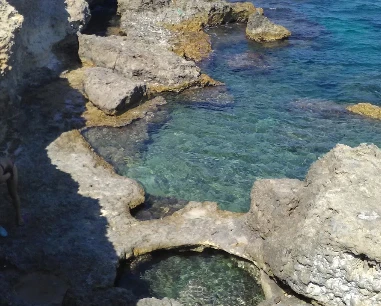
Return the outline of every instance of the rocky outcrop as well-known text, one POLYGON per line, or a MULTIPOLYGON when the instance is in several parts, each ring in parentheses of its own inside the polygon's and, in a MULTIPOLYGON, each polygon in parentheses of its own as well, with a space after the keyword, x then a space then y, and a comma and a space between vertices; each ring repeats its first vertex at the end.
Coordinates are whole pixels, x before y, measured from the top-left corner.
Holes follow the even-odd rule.
POLYGON ((33 86, 41 84, 46 80, 59 74, 66 65, 67 51, 76 44, 75 34, 85 26, 90 16, 86 0, 51 1, 41 0, 32 1, 18 0, 0 2, 0 52, 1 66, 0 95, 3 101, 10 98, 13 102, 19 100, 18 96, 26 86, 33 86))
POLYGON ((137 103, 140 102, 146 93, 146 88, 145 84, 132 81, 125 78, 114 72, 110 69, 102 68, 91 68, 86 70, 84 82, 84 90, 90 101, 97 107, 109 115, 115 115, 123 111, 137 103))
POLYGON ((207 26, 213 26, 230 22, 246 22, 249 16, 258 10, 250 3, 229 3, 225 1, 218 0, 210 1, 203 0, 193 1, 180 0, 172 1, 149 1, 138 0, 134 1, 120 0, 118 10, 122 16, 121 21, 121 27, 127 36, 132 37, 139 37, 140 40, 149 43, 155 42, 183 57, 193 60, 198 61, 208 56, 211 51, 211 46, 209 36, 202 30, 207 26))
POLYGON ((357 114, 374 119, 381 119, 381 107, 367 103, 358 103, 358 104, 347 107, 347 110, 353 113, 357 114))
MULTIPOLYGON (((39 134, 42 130, 56 131, 59 127, 54 119, 59 112, 66 118, 66 101, 76 97, 63 92, 59 105, 45 87, 33 105, 33 109, 26 107, 26 114, 42 115, 40 126, 33 120, 25 120, 22 133, 27 133, 24 158, 18 158, 23 199, 23 208, 28 212, 27 230, 11 228, 12 240, 1 240, 0 259, 6 258, 15 269, 2 270, 0 277, 1 289, 0 302, 17 300, 11 284, 16 284, 28 271, 48 271, 65 282, 69 288, 64 305, 98 305, 117 305, 112 301, 122 301, 130 298, 127 290, 113 288, 118 261, 158 250, 181 247, 216 248, 249 260, 262 269, 261 279, 268 302, 261 305, 303 305, 300 301, 291 295, 293 291, 327 305, 349 305, 349 296, 354 303, 376 305, 380 302, 377 297, 380 256, 377 246, 380 242, 379 222, 380 170, 380 150, 373 146, 362 146, 354 149, 340 145, 313 165, 305 181, 291 180, 262 180, 256 182, 252 194, 253 201, 250 213, 240 214, 219 210, 215 202, 191 202, 171 216, 149 221, 138 221, 130 215, 129 210, 144 201, 143 189, 134 181, 117 175, 110 165, 96 154, 78 131, 67 132, 57 137, 53 135, 46 139, 39 134), (275 283, 285 283, 290 289, 287 296, 275 283), (54 105, 49 108, 45 102, 51 100, 54 105), (39 102, 43 109, 33 110, 39 102)), ((2 204, 0 216, 7 216, 7 208, 2 204)), ((77 115, 69 113, 80 117, 82 112, 79 108, 77 115)), ((69 83, 74 84, 74 80, 67 78, 69 83)))
POLYGON ((160 106, 166 104, 166 101, 163 97, 159 96, 145 102, 142 104, 119 115, 111 116, 108 115, 96 107, 89 101, 86 105, 86 110, 83 114, 83 118, 86 120, 86 125, 89 127, 101 126, 118 127, 126 126, 135 120, 141 119, 156 112, 160 106))
POLYGON ((73 178, 79 183, 80 187, 78 191, 81 195, 99 199, 101 203, 105 200, 109 206, 102 211, 103 215, 109 214, 123 219, 123 213, 128 215, 129 209, 135 207, 144 201, 144 192, 140 185, 134 180, 124 177, 116 175, 112 167, 91 151, 90 147, 78 131, 72 131, 64 134, 47 148, 49 157, 52 158, 59 169, 72 172, 73 178), (64 160, 58 157, 63 154, 67 156, 64 160), (108 185, 107 189, 100 186, 108 185))
POLYGON ((4 75, 12 69, 12 65, 10 62, 10 57, 13 51, 13 47, 15 43, 15 36, 21 27, 23 22, 23 16, 19 14, 15 8, 6 2, 2 1, 0 4, 0 81, 0 101, 5 100, 8 96, 8 90, 4 81, 4 75))
POLYGON ((12 47, 14 44, 15 33, 22 27, 23 17, 19 14, 15 8, 6 2, 1 2, 0 5, 0 67, 0 75, 4 76, 7 70, 11 70, 12 68, 8 63, 10 55, 12 51, 12 47))
POLYGON ((100 67, 112 69, 125 77, 134 81, 146 83, 148 88, 152 89, 159 86, 171 88, 181 88, 190 84, 197 82, 201 76, 200 69, 196 66, 194 62, 188 61, 157 45, 148 46, 140 41, 132 40, 125 37, 112 36, 110 37, 99 37, 92 35, 79 35, 79 54, 83 62, 91 62, 100 67))
POLYGON ((312 165, 304 182, 296 180, 261 180, 256 182, 252 191, 252 207, 249 215, 248 224, 252 229, 260 234, 263 240, 263 256, 270 275, 274 275, 288 285, 296 292, 326 305, 381 305, 381 253, 378 246, 381 242, 381 209, 379 200, 381 196, 381 150, 373 145, 362 145, 354 149, 343 145, 338 146, 312 165))
POLYGON ((268 42, 285 39, 291 35, 291 32, 284 27, 280 25, 275 24, 266 17, 258 13, 253 13, 249 18, 247 23, 246 34, 247 37, 257 42, 268 42))

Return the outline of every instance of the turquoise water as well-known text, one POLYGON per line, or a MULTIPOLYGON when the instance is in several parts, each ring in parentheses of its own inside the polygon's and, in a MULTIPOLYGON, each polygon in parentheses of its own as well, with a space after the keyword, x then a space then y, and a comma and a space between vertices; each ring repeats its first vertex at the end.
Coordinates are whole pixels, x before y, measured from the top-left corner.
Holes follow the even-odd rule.
POLYGON ((217 201, 222 208, 233 211, 248 211, 250 204, 250 190, 254 181, 261 178, 281 178, 285 177, 303 179, 311 163, 339 143, 355 146, 363 142, 374 143, 381 147, 381 122, 364 118, 345 112, 345 105, 365 101, 380 105, 381 53, 381 5, 374 1, 361 0, 345 1, 285 1, 255 1, 254 5, 263 7, 267 16, 290 29, 293 34, 289 41, 263 45, 247 41, 244 35, 244 27, 230 25, 208 30, 213 38, 213 47, 215 51, 209 59, 201 63, 202 69, 214 78, 225 83, 227 88, 188 92, 171 100, 166 109, 166 120, 149 125, 147 138, 139 150, 139 156, 131 163, 117 163, 120 172, 141 182, 148 193, 158 196, 170 196, 187 200, 204 200, 217 201))
POLYGON ((155 297, 161 299, 166 297, 178 300, 183 306, 193 306, 198 305, 209 306, 216 305, 225 306, 242 305, 255 306, 264 299, 262 290, 258 285, 252 274, 246 271, 248 264, 220 252, 210 252, 204 253, 189 252, 174 254, 166 251, 145 259, 141 259, 123 268, 121 276, 116 285, 130 290, 133 301, 148 297, 155 297))

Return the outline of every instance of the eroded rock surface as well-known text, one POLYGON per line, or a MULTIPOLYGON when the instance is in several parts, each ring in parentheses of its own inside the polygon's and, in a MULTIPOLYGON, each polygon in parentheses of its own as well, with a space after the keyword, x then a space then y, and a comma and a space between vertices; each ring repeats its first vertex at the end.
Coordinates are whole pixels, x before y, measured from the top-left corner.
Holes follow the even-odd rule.
POLYGON ((102 68, 90 68, 85 71, 84 90, 90 101, 96 106, 107 114, 110 115, 114 115, 123 111, 129 106, 131 106, 141 101, 146 94, 146 88, 145 84, 130 80, 114 72, 110 69, 102 68))
MULTIPOLYGON (((142 202, 142 189, 133 181, 115 174, 110 167, 101 159, 96 157, 77 130, 64 134, 47 147, 47 151, 52 163, 56 165, 59 170, 69 174, 78 185, 78 194, 99 201, 101 216, 107 220, 107 238, 120 258, 128 258, 148 253, 155 250, 187 246, 203 246, 221 249, 233 254, 249 259, 255 254, 260 246, 260 238, 244 227, 246 218, 244 214, 233 213, 219 210, 216 203, 206 202, 202 203, 192 202, 171 216, 159 220, 145 221, 140 222, 130 216, 128 209, 142 202)), ((115 279, 116 270, 111 270, 106 275, 104 270, 93 272, 92 281, 102 280, 102 287, 107 286, 108 279, 110 288, 113 284, 112 275, 115 279)), ((78 305, 94 305, 90 303, 86 304, 86 300, 91 301, 93 293, 89 295, 82 291, 85 295, 73 292, 70 300, 82 300, 84 304, 78 305)), ((105 251, 105 258, 111 255, 105 251)))
POLYGON ((75 50, 75 34, 83 28, 89 20, 90 14, 87 2, 83 0, 49 1, 43 0, 30 1, 18 0, 10 1, 4 0, 0 2, 0 52, 1 66, 0 95, 4 101, 10 98, 13 102, 18 100, 20 92, 27 86, 39 85, 53 76, 57 76, 66 64, 67 52, 72 46, 75 50))
POLYGON ((155 1, 151 2, 139 0, 134 1, 122 0, 119 4, 118 10, 122 16, 121 21, 121 28, 128 37, 139 37, 139 40, 148 43, 155 43, 173 51, 177 54, 186 58, 197 61, 208 56, 211 51, 211 46, 209 37, 202 29, 207 26, 213 26, 230 22, 246 22, 250 14, 257 11, 253 4, 248 2, 242 3, 231 3, 219 0, 207 1, 203 0, 191 1, 182 0, 170 1, 155 1))
POLYGON ((171 87, 181 87, 187 84, 197 82, 201 76, 199 69, 194 62, 188 61, 161 47, 156 45, 152 45, 148 46, 140 41, 132 41, 126 37, 110 36, 112 37, 98 37, 94 35, 79 35, 79 54, 83 62, 89 61, 96 64, 97 66, 112 69, 116 71, 127 78, 135 81, 147 83, 147 86, 151 88, 156 86, 171 87))
POLYGON ((129 208, 133 208, 140 204, 144 201, 144 191, 138 183, 131 179, 116 175, 111 166, 105 162, 95 154, 91 152, 90 147, 78 131, 65 133, 47 148, 48 156, 52 159, 59 169, 68 172, 72 172, 72 177, 79 183, 80 187, 78 191, 81 195, 99 199, 102 203, 102 199, 106 199, 109 208, 103 210, 102 215, 110 214, 118 216, 122 218, 124 217, 119 215, 123 212, 127 215, 129 214, 129 208), (64 153, 68 157, 61 158, 64 153), (107 185, 107 188, 101 187, 107 185), (104 178, 108 178, 106 182, 104 178))
POLYGON ((354 149, 344 145, 338 146, 312 165, 304 182, 296 180, 261 180, 256 182, 252 191, 252 206, 247 223, 264 238, 263 249, 263 256, 270 272, 287 283, 294 291, 327 305, 381 305, 381 252, 378 246, 381 242, 381 208, 380 204, 381 192, 381 150, 373 145, 362 145, 354 149))
POLYGON ((19 14, 15 8, 3 0, 0 4, 0 75, 2 76, 5 74, 6 70, 10 70, 12 67, 8 63, 11 52, 11 49, 14 44, 15 33, 20 29, 22 25, 23 19, 22 15, 19 14))
POLYGON ((247 23, 246 34, 248 38, 258 42, 269 42, 284 39, 290 36, 291 32, 284 27, 280 25, 275 24, 266 17, 258 13, 253 13, 249 18, 247 23))

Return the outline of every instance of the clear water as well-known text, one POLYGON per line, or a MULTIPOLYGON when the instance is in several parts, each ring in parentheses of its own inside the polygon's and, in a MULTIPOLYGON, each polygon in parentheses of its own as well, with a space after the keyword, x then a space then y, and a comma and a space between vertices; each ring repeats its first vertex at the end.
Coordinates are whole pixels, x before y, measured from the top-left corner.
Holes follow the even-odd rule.
POLYGON ((374 143, 381 147, 381 122, 364 118, 345 112, 347 104, 366 101, 380 106, 381 54, 381 2, 364 0, 341 1, 311 0, 298 1, 292 0, 270 1, 254 1, 255 6, 263 7, 267 16, 290 29, 293 34, 289 40, 281 43, 260 45, 245 39, 243 26, 227 26, 208 30, 213 38, 214 54, 201 65, 203 70, 214 78, 226 83, 226 90, 186 93, 174 99, 167 107, 168 116, 165 122, 151 124, 149 128, 149 139, 140 149, 139 158, 132 163, 118 163, 119 171, 141 182, 149 194, 159 196, 170 196, 187 200, 204 200, 217 201, 221 208, 233 211, 248 211, 250 204, 249 194, 254 181, 261 178, 280 178, 285 177, 303 179, 311 163, 339 143, 355 146, 363 142, 374 143))
POLYGON ((128 265, 124 267, 123 274, 116 285, 130 290, 135 300, 147 297, 155 297, 161 299, 165 297, 176 299, 185 306, 193 306, 197 305, 210 306, 214 305, 225 306, 240 305, 255 306, 264 299, 263 293, 261 289, 257 284, 255 278, 248 272, 242 268, 243 262, 223 254, 214 252, 201 254, 188 252, 183 254, 175 255, 167 252, 160 255, 154 255, 155 260, 142 261, 132 264, 133 268, 128 265))

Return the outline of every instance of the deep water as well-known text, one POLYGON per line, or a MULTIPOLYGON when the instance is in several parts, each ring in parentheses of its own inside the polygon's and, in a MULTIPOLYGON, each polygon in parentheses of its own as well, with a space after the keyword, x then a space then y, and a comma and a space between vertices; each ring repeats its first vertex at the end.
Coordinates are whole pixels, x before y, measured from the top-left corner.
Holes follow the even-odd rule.
MULTIPOLYGON (((248 211, 250 204, 250 190, 255 180, 263 178, 304 178, 311 164, 339 143, 355 146, 365 142, 381 146, 381 121, 367 119, 345 112, 345 105, 364 101, 380 105, 381 53, 381 2, 364 0, 340 1, 305 1, 286 0, 282 1, 254 1, 255 6, 264 7, 266 16, 290 29, 293 34, 288 41, 263 45, 245 40, 243 25, 228 25, 207 30, 212 35, 214 52, 209 59, 201 63, 203 71, 226 84, 226 88, 187 92, 178 97, 171 98, 166 110, 165 120, 150 124, 144 143, 139 148, 139 156, 120 158, 116 163, 120 172, 141 182, 148 193, 157 196, 170 196, 181 199, 217 201, 222 208, 233 211, 248 211)), ((109 138, 120 145, 121 141, 109 129, 109 138)))

